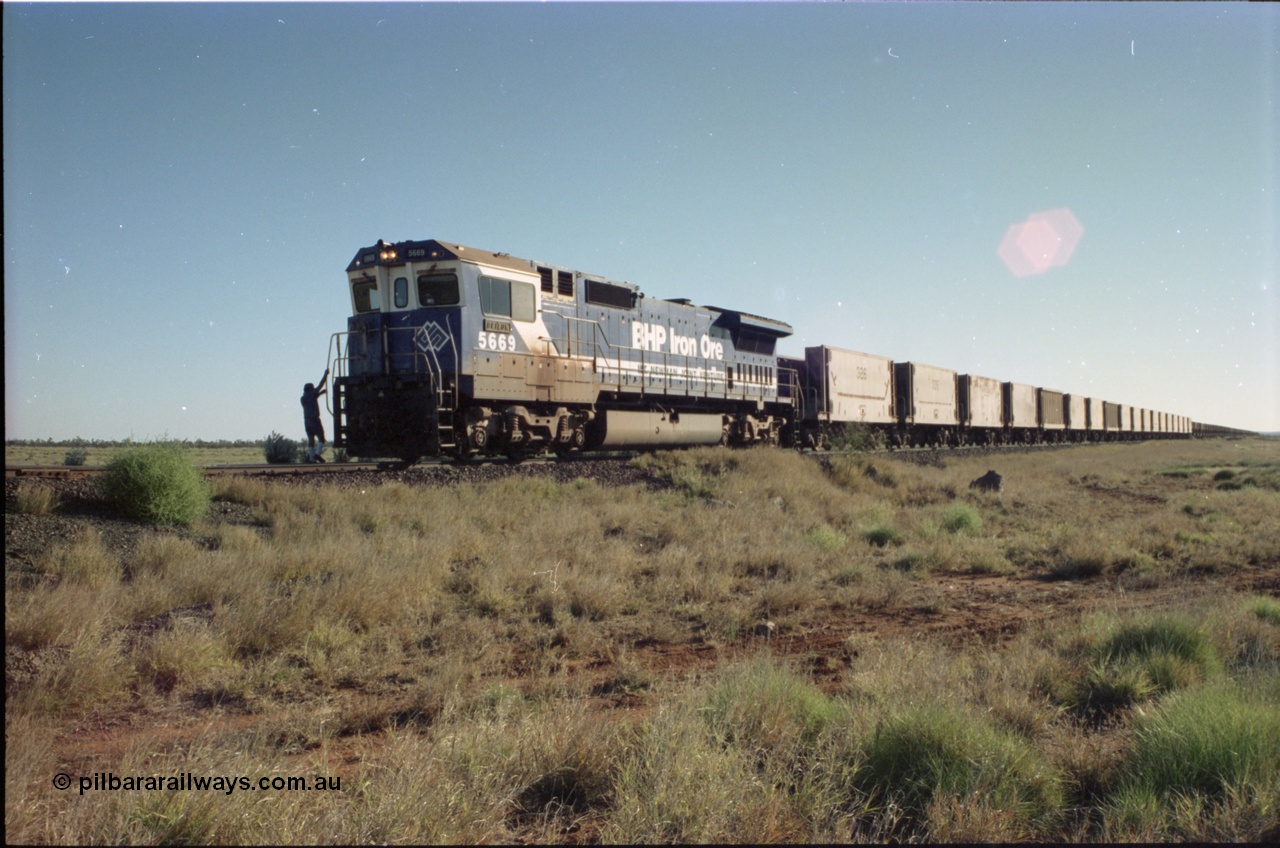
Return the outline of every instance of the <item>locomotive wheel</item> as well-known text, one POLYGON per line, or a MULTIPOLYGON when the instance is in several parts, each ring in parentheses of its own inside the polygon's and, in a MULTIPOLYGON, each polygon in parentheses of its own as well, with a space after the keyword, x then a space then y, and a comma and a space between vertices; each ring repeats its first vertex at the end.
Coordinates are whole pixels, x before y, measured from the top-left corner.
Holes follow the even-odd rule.
POLYGON ((585 429, 582 427, 578 427, 571 434, 568 441, 563 443, 557 443, 553 449, 557 456, 562 458, 582 451, 585 445, 586 439, 585 429))

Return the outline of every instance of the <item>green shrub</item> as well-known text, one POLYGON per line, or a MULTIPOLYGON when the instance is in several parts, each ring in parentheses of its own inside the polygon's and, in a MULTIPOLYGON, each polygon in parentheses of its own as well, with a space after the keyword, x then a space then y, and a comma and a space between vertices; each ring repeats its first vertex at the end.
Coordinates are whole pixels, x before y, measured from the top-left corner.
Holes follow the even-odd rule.
POLYGON ((1280 600, 1265 596, 1259 596, 1250 600, 1247 609, 1261 620, 1270 624, 1280 626, 1280 600))
MULTIPOLYGON (((1207 635, 1185 616, 1165 615, 1153 619, 1149 622, 1123 625, 1098 647, 1098 654, 1120 662, 1132 658, 1145 663, 1153 678, 1158 678, 1159 667, 1166 664, 1166 658, 1177 660, 1207 677, 1222 669, 1221 660, 1207 635)), ((1175 685, 1161 685, 1162 689, 1179 688, 1175 685)))
POLYGON ((826 525, 822 525, 811 529, 805 532, 805 539, 819 548, 827 551, 836 550, 843 547, 847 541, 846 535, 826 525))
POLYGON ((1096 718, 1101 718, 1149 699, 1157 692, 1159 688, 1143 668, 1131 663, 1116 665, 1103 662, 1089 667, 1068 694, 1066 698, 1067 706, 1080 714, 1096 718))
POLYGON ((943 525, 950 533, 963 533, 971 535, 978 533, 982 526, 982 520, 976 509, 967 504, 954 504, 945 510, 942 517, 943 525))
POLYGON ((933 802, 949 797, 982 802, 1011 812, 1026 823, 1060 811, 1064 798, 1060 780, 1031 742, 996 728, 992 723, 934 706, 909 709, 890 718, 878 729, 866 746, 863 766, 854 779, 859 788, 884 804, 894 804, 915 821, 923 820, 933 802))
POLYGON ((767 752, 785 755, 791 749, 811 745, 818 735, 837 720, 840 710, 836 703, 804 677, 766 657, 758 657, 727 668, 709 694, 701 712, 716 732, 717 737, 744 748, 752 754, 767 752))
POLYGON ((1273 702, 1262 693, 1252 693, 1227 683, 1181 692, 1169 697, 1159 708, 1140 717, 1136 723, 1134 749, 1120 795, 1153 796, 1167 803, 1192 794, 1220 800, 1233 791, 1270 788, 1273 793, 1280 777, 1280 713, 1273 702))
POLYGON ((827 444, 831 450, 865 452, 883 449, 885 442, 884 435, 868 425, 856 423, 833 429, 827 434, 827 444))
POLYGON ((125 449, 111 457, 99 482, 99 490, 105 499, 129 517, 159 524, 189 524, 204 517, 212 497, 200 469, 190 462, 179 446, 167 443, 154 443, 125 449))
POLYGON ((901 543, 901 536, 897 530, 891 526, 886 524, 880 524, 870 528, 863 533, 863 538, 869 543, 878 547, 884 547, 891 544, 895 545, 901 543))
POLYGON ((302 444, 298 441, 286 437, 274 431, 264 439, 263 450, 266 462, 270 464, 293 464, 298 462, 299 455, 302 449, 302 444))
POLYGON ((83 448, 76 448, 67 452, 64 457, 63 466, 82 466, 86 464, 88 457, 88 451, 83 448))
POLYGON ((1222 661, 1207 635, 1186 616, 1164 615, 1146 621, 1122 623, 1089 649, 1090 664, 1076 681, 1065 698, 1066 705, 1082 715, 1097 719, 1147 700, 1160 694, 1187 688, 1222 671, 1222 661))

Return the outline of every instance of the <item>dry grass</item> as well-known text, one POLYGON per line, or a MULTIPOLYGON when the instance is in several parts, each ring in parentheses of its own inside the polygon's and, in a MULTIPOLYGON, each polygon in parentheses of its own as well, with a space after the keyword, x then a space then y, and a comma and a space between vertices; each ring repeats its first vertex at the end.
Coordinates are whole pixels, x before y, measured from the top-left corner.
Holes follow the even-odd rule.
POLYGON ((770 841, 1163 838, 1257 838, 1276 824, 1272 771, 1181 807, 1177 796, 1131 782, 1151 726, 1141 716, 1223 688, 1273 693, 1280 674, 1280 614, 1271 595, 1204 594, 1197 586, 1280 562, 1280 494, 1261 484, 1221 490, 1215 472, 1229 466, 1264 481, 1279 451, 1273 442, 1099 447, 1045 454, 949 459, 942 469, 886 458, 836 457, 823 464, 782 451, 695 450, 638 460, 672 485, 663 491, 514 477, 476 486, 430 489, 390 483, 363 491, 219 480, 213 497, 251 506, 249 524, 209 524, 144 538, 121 559, 90 531, 40 557, 35 576, 7 583, 5 642, 39 658, 35 667, 6 687, 6 836, 10 842, 331 842, 554 841, 590 834, 608 841, 770 841), (59 793, 48 784, 55 771, 267 775, 341 772, 340 793, 59 793), (1012 608, 984 613, 1013 622, 1006 640, 967 639, 974 597, 955 593, 967 581, 1004 581, 1016 598, 1067 598, 1083 586, 1113 603, 1064 615, 1012 608), (178 715, 209 727, 162 739, 141 735, 115 754, 53 744, 76 726, 107 726, 121 715, 178 715), (785 658, 781 643, 751 635, 761 618, 774 621, 781 640, 813 639, 811 653, 785 658), (1002 494, 972 493, 967 484, 994 465, 1006 479, 1002 494), (618 720, 600 705, 617 701, 642 707, 618 720), (911 624, 950 617, 955 628, 929 632, 911 624), (1134 613, 1127 601, 1144 592, 1156 607, 1134 613), (1132 677, 1138 692, 1098 700, 1132 677))
MULTIPOLYGON (((103 466, 123 448, 107 446, 85 446, 77 449, 63 446, 27 445, 5 445, 5 465, 61 466, 68 453, 74 450, 82 450, 86 456, 85 466, 94 467, 103 466)), ((188 454, 194 463, 201 466, 244 464, 259 464, 264 461, 262 447, 189 447, 188 454)))
POLYGON ((32 515, 48 515, 54 513, 60 506, 60 495, 51 487, 35 481, 21 481, 18 486, 15 502, 17 513, 32 515))

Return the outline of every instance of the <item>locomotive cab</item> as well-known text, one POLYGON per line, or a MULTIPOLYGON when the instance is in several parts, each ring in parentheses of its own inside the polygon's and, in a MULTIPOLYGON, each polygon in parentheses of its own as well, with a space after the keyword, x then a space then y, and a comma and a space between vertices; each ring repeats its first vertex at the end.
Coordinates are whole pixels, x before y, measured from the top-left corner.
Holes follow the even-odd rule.
POLYGON ((393 456, 408 461, 439 450, 449 433, 441 431, 439 409, 449 406, 456 387, 457 357, 456 335, 463 300, 460 263, 454 253, 435 243, 394 245, 382 241, 357 253, 347 270, 352 309, 345 338, 339 341, 337 355, 338 367, 333 400, 335 444, 361 456, 393 456))

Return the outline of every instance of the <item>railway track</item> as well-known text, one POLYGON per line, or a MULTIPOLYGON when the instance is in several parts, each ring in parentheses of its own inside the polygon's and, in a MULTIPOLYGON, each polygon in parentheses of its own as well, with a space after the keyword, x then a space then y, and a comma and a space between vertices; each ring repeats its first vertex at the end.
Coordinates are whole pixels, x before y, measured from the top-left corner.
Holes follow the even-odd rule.
MULTIPOLYGON (((1058 450, 1084 445, 1073 443, 1055 444, 993 446, 969 446, 957 448, 883 448, 867 451, 824 450, 803 452, 815 458, 851 455, 894 457, 918 464, 937 464, 947 457, 994 455, 1058 450)), ((406 470, 404 463, 391 461, 307 464, 235 464, 206 466, 202 469, 207 477, 252 475, 295 476, 406 470)), ((563 458, 550 455, 529 457, 516 460, 505 458, 474 458, 462 464, 452 458, 422 459, 414 467, 446 466, 517 465, 632 458, 637 454, 633 451, 586 453, 563 458)), ((103 470, 103 466, 71 466, 5 465, 5 478, 76 479, 95 476, 103 470)))
MULTIPOLYGON (((992 456, 1053 451, 1086 446, 1093 443, 1048 443, 1042 444, 950 447, 883 448, 865 451, 845 450, 804 451, 805 455, 818 459, 849 455, 872 457, 891 457, 916 464, 939 465, 948 457, 956 458, 988 455, 992 456)), ((404 463, 391 461, 311 464, 236 464, 205 466, 203 470, 206 476, 283 476, 340 475, 362 472, 402 471, 407 468, 404 463)), ((465 462, 450 458, 421 459, 413 467, 419 468, 440 466, 449 467, 507 466, 568 463, 598 460, 621 460, 634 458, 636 451, 616 451, 579 454, 563 458, 548 454, 513 460, 505 457, 473 458, 465 462)), ((79 479, 95 476, 105 469, 101 466, 73 466, 5 465, 5 478, 79 479)))
MULTIPOLYGON (((306 465, 286 465, 252 464, 207 466, 202 469, 206 476, 267 475, 301 475, 343 473, 378 470, 380 464, 367 462, 306 465)), ((15 466, 5 465, 5 478, 77 479, 96 476, 106 469, 102 466, 37 466, 31 465, 15 466)))
MULTIPOLYGON (((387 461, 304 464, 234 464, 205 466, 201 469, 207 477, 235 476, 283 476, 342 475, 362 472, 401 471, 408 467, 403 462, 387 461)), ((431 467, 435 466, 458 467, 529 465, 595 460, 628 459, 636 455, 631 452, 583 454, 566 458, 551 456, 539 456, 513 460, 506 458, 477 458, 461 463, 455 459, 445 458, 420 460, 412 467, 431 467)), ((5 478, 80 479, 96 476, 105 470, 103 466, 27 465, 5 465, 5 478)))

